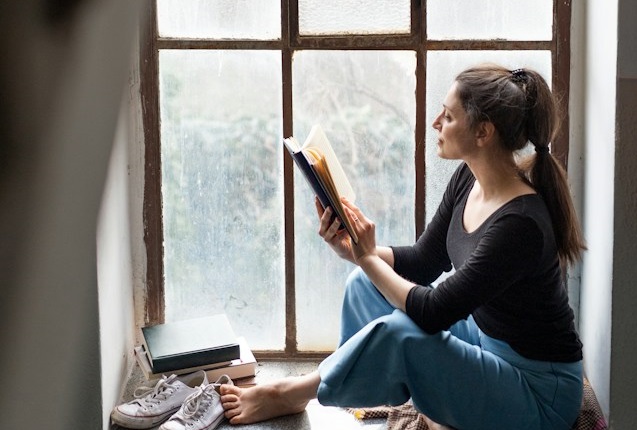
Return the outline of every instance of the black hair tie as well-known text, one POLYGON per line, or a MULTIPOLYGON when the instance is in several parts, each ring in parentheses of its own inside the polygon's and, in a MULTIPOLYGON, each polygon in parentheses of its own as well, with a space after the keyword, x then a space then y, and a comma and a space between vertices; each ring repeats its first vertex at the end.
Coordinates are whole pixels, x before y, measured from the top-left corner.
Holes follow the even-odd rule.
POLYGON ((512 79, 515 82, 526 82, 528 76, 525 70, 523 69, 516 69, 511 71, 512 79))
POLYGON ((541 154, 545 154, 549 153, 549 146, 544 146, 536 145, 535 148, 536 153, 541 154))

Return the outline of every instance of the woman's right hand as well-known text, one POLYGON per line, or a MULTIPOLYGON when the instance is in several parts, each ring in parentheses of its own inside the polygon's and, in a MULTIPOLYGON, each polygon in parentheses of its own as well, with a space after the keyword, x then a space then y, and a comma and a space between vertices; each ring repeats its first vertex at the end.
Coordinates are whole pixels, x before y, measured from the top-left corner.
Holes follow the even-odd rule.
POLYGON ((323 208, 318 198, 315 198, 315 204, 320 221, 318 233, 329 245, 335 252, 340 257, 353 263, 355 262, 352 248, 351 239, 349 235, 345 229, 338 229, 342 226, 340 220, 335 216, 332 222, 330 222, 334 213, 331 207, 324 209, 323 208))

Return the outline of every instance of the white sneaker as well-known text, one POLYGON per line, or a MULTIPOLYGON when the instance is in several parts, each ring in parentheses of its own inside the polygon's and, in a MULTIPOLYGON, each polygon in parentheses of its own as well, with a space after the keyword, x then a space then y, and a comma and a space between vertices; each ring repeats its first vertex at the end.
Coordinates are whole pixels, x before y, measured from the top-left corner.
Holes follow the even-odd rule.
POLYGON ((180 410, 176 413, 167 421, 159 427, 159 430, 214 430, 224 418, 224 411, 220 400, 219 387, 223 384, 233 384, 231 379, 226 375, 222 375, 216 382, 198 387, 184 402, 180 410))
POLYGON ((164 376, 158 381, 154 387, 140 387, 135 390, 135 399, 126 403, 116 406, 111 413, 111 421, 120 426, 133 429, 146 429, 154 427, 167 419, 179 409, 187 397, 196 392, 197 387, 208 384, 207 374, 203 370, 179 377, 174 374, 168 377, 164 376))

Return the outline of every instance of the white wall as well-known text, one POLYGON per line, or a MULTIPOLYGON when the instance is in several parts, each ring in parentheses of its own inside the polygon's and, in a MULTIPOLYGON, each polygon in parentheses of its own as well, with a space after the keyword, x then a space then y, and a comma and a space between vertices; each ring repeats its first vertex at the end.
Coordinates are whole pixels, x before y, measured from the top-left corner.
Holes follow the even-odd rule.
POLYGON ((144 153, 143 126, 140 91, 139 59, 139 37, 132 41, 131 66, 127 84, 122 97, 113 147, 108 166, 108 172, 100 209, 97 232, 97 256, 100 329, 103 420, 106 428, 111 410, 120 400, 134 363, 133 348, 138 341, 139 327, 143 324, 144 290, 146 258, 143 236, 143 207, 144 153), (138 315, 143 321, 136 321, 138 315))
POLYGON ((617 29, 617 0, 573 2, 574 15, 582 20, 583 49, 579 50, 580 58, 574 58, 574 63, 582 68, 579 74, 583 81, 583 108, 584 146, 582 150, 584 167, 583 226, 589 249, 584 258, 582 274, 582 288, 580 302, 580 330, 584 345, 585 369, 606 415, 609 410, 609 387, 612 280, 613 246, 614 174, 616 65, 617 29))
POLYGON ((98 220, 97 239, 97 256, 100 326, 102 397, 104 429, 108 425, 110 412, 120 400, 134 363, 133 348, 139 341, 137 327, 143 326, 146 256, 143 235, 144 147, 142 114, 140 93, 139 56, 139 39, 133 41, 129 79, 122 98, 113 147, 108 166, 108 172, 98 220))
POLYGON ((103 421, 103 428, 108 428, 110 409, 121 399, 121 390, 130 372, 130 357, 134 344, 133 280, 130 248, 131 238, 130 233, 128 163, 128 157, 129 99, 124 98, 125 105, 120 111, 113 149, 110 157, 109 168, 99 215, 97 229, 97 267, 101 356, 102 402, 104 406, 103 421))

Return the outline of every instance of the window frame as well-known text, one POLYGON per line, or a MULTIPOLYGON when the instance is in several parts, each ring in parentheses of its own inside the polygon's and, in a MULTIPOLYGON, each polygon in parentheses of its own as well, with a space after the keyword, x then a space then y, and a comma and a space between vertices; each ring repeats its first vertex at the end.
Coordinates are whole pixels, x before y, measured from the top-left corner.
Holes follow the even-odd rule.
MULTIPOLYGON (((426 68, 428 51, 445 50, 546 50, 551 52, 553 91, 563 103, 561 128, 552 146, 552 152, 566 169, 569 149, 569 125, 568 104, 570 88, 570 44, 571 2, 553 1, 553 22, 552 41, 472 40, 426 40, 426 0, 411 0, 411 34, 312 36, 299 36, 298 17, 298 0, 281 0, 281 40, 223 40, 163 38, 158 35, 156 11, 156 0, 151 0, 146 11, 146 25, 140 40, 140 85, 145 149, 143 213, 144 241, 146 248, 146 284, 143 315, 145 325, 164 323, 164 291, 162 200, 161 189, 160 111, 159 100, 159 50, 164 49, 263 49, 280 51, 282 64, 282 96, 283 136, 292 135, 292 57, 296 50, 410 50, 416 52, 416 114, 414 143, 415 183, 415 224, 416 238, 425 230, 425 183, 426 177, 424 137, 426 129, 426 68)), ((293 163, 287 152, 283 151, 283 163, 285 259, 285 306, 286 318, 285 349, 281 351, 257 351, 259 359, 314 359, 322 357, 326 354, 300 351, 296 347, 296 318, 294 224, 293 163)))

